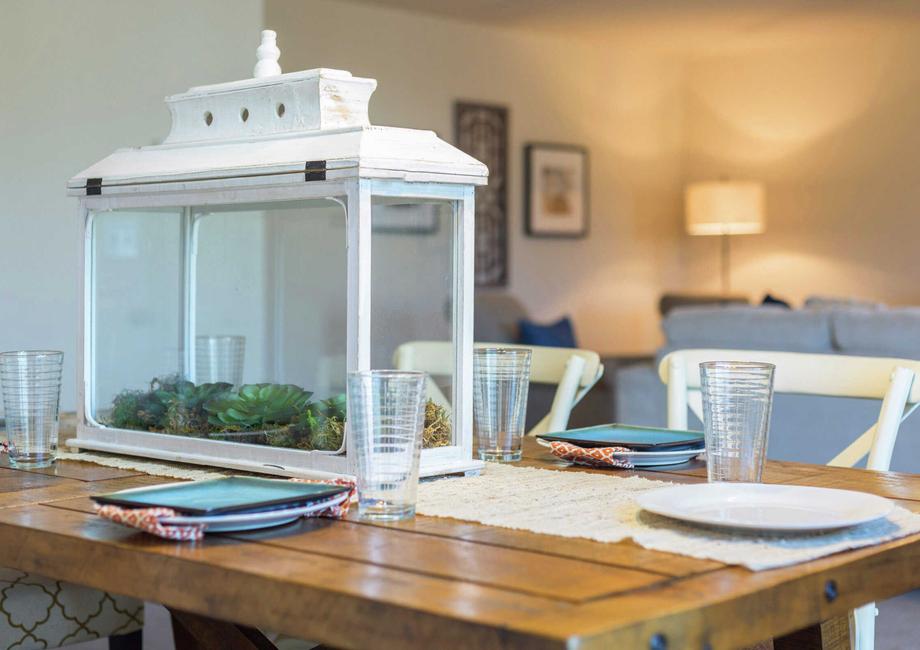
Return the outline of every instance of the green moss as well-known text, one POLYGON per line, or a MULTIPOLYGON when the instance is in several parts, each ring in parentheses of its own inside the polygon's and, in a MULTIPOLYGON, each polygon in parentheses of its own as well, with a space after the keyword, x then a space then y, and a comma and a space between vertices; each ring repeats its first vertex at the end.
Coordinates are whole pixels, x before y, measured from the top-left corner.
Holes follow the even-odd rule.
POLYGON ((426 404, 422 444, 423 448, 431 448, 445 446, 449 445, 451 441, 451 428, 450 417, 445 408, 435 403, 433 400, 429 399, 426 404))

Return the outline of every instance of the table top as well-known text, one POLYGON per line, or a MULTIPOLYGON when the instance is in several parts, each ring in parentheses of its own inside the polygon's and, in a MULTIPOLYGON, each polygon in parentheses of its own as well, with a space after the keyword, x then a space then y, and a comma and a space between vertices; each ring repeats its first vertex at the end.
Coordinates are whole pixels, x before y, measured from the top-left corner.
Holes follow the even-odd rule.
MULTIPOLYGON (((850 608, 920 587, 920 535, 783 568, 756 573, 720 563, 647 550, 629 542, 611 544, 543 535, 448 519, 419 516, 412 521, 384 524, 313 519, 266 531, 208 536, 202 543, 168 542, 93 516, 91 494, 173 480, 73 461, 62 461, 52 469, 25 471, 10 468, 4 457, 0 464, 0 540, 5 566, 165 604, 171 608, 320 641, 339 648, 669 648, 731 648, 784 634, 846 613, 850 608)), ((889 497, 913 511, 920 511, 920 476, 777 462, 767 464, 765 482, 857 489, 889 497)), ((699 463, 653 471, 617 472, 679 482, 705 481, 705 468, 699 463)), ((564 469, 544 449, 527 440, 523 465, 564 469)))

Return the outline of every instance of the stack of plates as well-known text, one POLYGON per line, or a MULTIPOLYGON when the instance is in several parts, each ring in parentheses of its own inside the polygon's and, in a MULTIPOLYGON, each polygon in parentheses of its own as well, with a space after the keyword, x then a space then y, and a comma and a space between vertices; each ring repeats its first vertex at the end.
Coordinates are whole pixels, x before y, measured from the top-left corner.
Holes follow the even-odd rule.
POLYGON ((346 493, 331 499, 304 506, 262 512, 204 516, 186 515, 160 519, 164 525, 182 525, 205 524, 205 532, 228 532, 252 530, 278 526, 293 522, 302 517, 341 503, 348 497, 346 493))
POLYGON ((627 461, 635 467, 669 466, 682 464, 687 462, 704 452, 704 447, 691 450, 667 451, 639 451, 619 452, 612 454, 615 458, 627 461))
POLYGON ((92 497, 95 502, 131 508, 165 507, 177 511, 176 516, 159 520, 166 525, 205 525, 205 532, 225 532, 251 530, 287 524, 299 518, 341 503, 348 497, 348 487, 322 483, 297 483, 284 480, 249 477, 229 477, 206 481, 184 482, 131 489, 92 497))
POLYGON ((665 466, 682 464, 704 452, 704 441, 702 432, 613 424, 609 424, 537 436, 544 440, 565 442, 582 447, 623 447, 629 451, 613 453, 615 458, 627 461, 636 467, 665 466))

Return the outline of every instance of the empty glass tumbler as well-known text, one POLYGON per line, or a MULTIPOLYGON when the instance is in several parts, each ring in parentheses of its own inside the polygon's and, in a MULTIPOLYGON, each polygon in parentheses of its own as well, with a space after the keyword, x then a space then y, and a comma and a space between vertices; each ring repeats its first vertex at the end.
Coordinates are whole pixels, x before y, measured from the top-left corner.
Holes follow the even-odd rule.
POLYGON ((760 482, 765 461, 773 396, 774 364, 752 362, 713 361, 700 364, 700 369, 708 479, 711 482, 727 481, 734 482, 760 482))
POLYGON ((521 459, 531 364, 531 350, 515 348, 476 348, 474 352, 473 394, 474 398, 474 443, 479 459, 488 461, 511 462, 521 459))
POLYGON ((16 351, 0 353, 0 385, 3 395, 5 425, 9 446, 9 458, 12 465, 20 467, 33 468, 50 466, 55 460, 59 427, 59 409, 63 351, 16 351))
POLYGON ((237 386, 242 384, 243 369, 246 340, 244 336, 230 335, 202 335, 196 337, 196 384, 207 383, 225 382, 237 386))
POLYGON ((421 372, 372 370, 349 373, 347 387, 349 440, 349 453, 355 453, 359 516, 369 519, 396 520, 414 516, 419 478, 419 459, 424 418, 426 374, 421 372))

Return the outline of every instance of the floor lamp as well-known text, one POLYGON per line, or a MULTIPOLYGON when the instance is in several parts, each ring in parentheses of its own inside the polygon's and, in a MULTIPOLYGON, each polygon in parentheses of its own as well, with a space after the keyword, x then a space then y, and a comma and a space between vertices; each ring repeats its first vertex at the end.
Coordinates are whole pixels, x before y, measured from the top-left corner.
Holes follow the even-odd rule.
POLYGON ((765 229, 765 194, 763 185, 757 182, 743 181, 714 181, 689 184, 685 192, 685 222, 688 235, 721 235, 721 273, 722 291, 726 296, 730 290, 730 237, 734 235, 763 233, 765 229))

